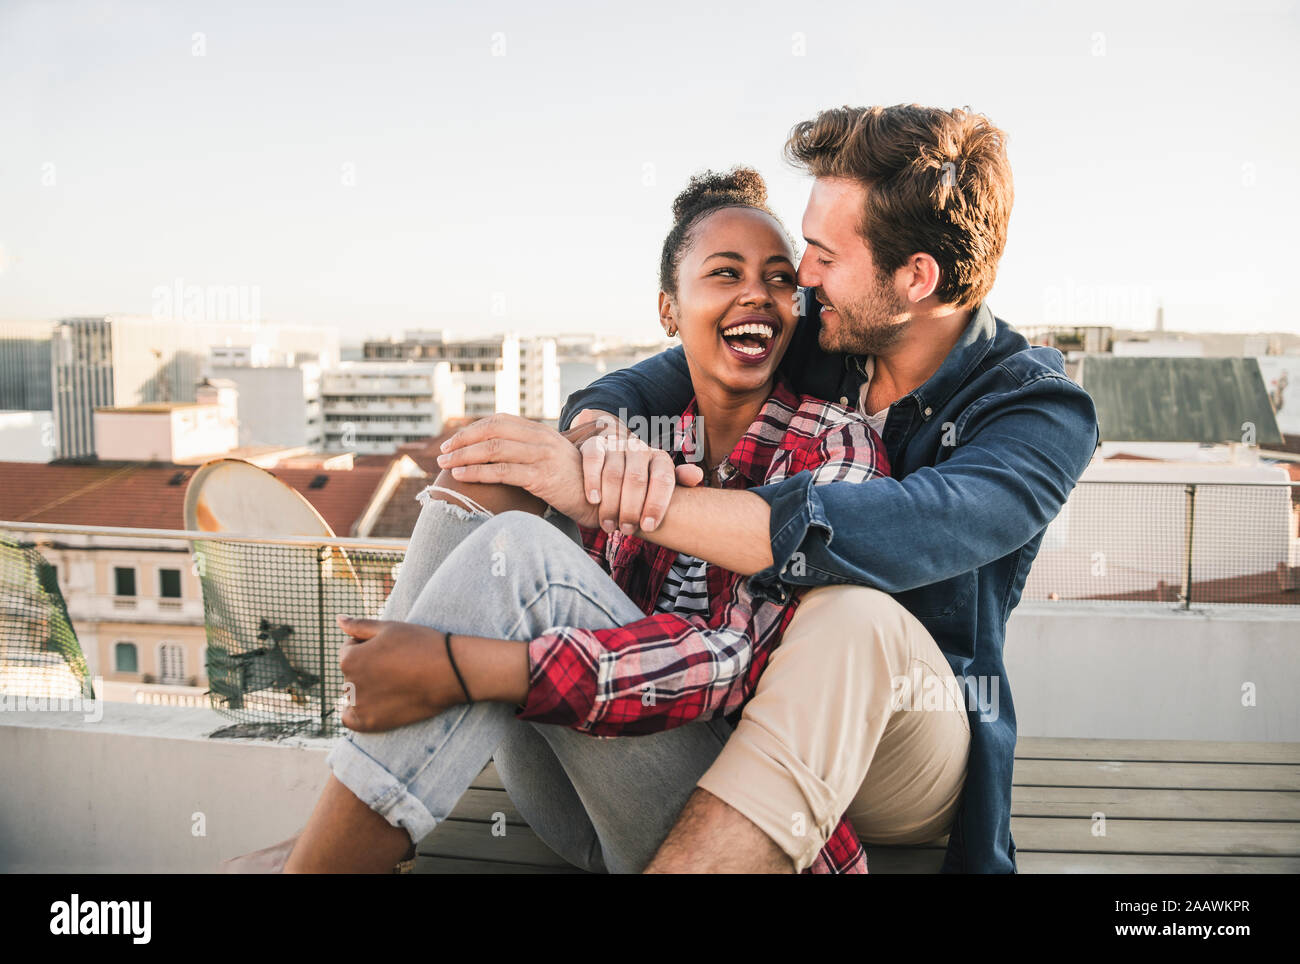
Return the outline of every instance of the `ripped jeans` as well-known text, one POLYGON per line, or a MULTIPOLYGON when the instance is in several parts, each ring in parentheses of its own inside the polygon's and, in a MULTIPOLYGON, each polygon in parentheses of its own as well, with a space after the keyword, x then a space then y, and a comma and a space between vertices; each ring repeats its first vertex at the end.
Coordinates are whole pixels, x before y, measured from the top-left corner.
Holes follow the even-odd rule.
MULTIPOLYGON (((697 781, 721 752, 732 728, 723 718, 692 723, 651 735, 599 739, 566 727, 518 720, 514 706, 496 701, 455 706, 432 718, 382 733, 348 733, 327 757, 335 777, 362 801, 418 842, 445 819, 489 760, 493 760, 512 802, 537 835, 568 863, 593 872, 634 873, 644 869, 673 825, 697 781)), ((583 550, 574 523, 563 515, 509 512, 494 516, 467 500, 472 510, 430 498, 421 492, 424 505, 383 617, 486 638, 529 640, 556 626, 605 628, 633 622, 645 615, 583 550)), ((497 841, 488 824, 481 825, 486 840, 497 841)))

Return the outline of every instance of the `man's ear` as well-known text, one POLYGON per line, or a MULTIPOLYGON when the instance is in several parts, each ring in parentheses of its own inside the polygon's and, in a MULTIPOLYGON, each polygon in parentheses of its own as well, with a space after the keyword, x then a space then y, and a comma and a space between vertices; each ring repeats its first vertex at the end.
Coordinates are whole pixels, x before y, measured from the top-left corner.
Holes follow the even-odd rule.
POLYGON ((910 256, 895 278, 901 277, 907 298, 913 303, 917 303, 932 295, 937 288, 941 278, 941 270, 933 256, 923 252, 919 252, 910 256))

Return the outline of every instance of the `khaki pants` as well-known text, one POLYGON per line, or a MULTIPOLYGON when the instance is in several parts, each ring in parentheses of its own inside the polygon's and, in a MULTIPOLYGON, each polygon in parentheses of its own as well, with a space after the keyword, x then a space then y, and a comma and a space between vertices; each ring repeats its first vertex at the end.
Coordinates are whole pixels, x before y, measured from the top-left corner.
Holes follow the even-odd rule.
POLYGON ((938 646, 921 624, 888 594, 866 587, 834 586, 807 591, 723 751, 697 784, 745 815, 786 852, 799 872, 811 864, 844 814, 865 842, 880 844, 924 843, 949 832, 965 778, 971 733, 962 690, 938 646))

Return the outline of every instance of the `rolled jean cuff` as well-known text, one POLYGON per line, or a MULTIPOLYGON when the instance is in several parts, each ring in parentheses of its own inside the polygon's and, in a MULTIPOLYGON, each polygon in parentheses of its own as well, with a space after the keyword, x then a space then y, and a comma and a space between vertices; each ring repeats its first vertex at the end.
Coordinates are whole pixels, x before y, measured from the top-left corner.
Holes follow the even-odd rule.
POLYGON ((390 825, 404 829, 414 844, 432 832, 438 821, 422 802, 397 778, 349 738, 343 737, 327 756, 327 762, 337 779, 362 802, 385 818, 390 825))
POLYGON ((780 847, 794 863, 796 873, 800 873, 814 862, 836 827, 840 815, 834 795, 826 784, 814 776, 796 756, 760 725, 743 716, 722 752, 697 784, 744 815, 780 847))

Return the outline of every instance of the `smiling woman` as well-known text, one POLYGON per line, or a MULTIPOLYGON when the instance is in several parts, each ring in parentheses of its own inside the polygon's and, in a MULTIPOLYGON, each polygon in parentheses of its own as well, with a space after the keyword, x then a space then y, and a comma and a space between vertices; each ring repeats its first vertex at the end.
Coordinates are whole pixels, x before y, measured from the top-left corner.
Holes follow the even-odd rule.
MULTIPOLYGON (((446 442, 438 463, 457 482, 520 490, 554 510, 546 516, 428 499, 382 620, 340 620, 340 628, 356 641, 342 645, 340 666, 355 698, 342 715, 351 732, 329 756, 334 776, 285 866, 287 870, 386 870, 448 814, 485 763, 492 758, 513 801, 539 836, 573 864, 595 870, 638 871, 647 865, 703 772, 717 756, 799 602, 793 593, 777 600, 755 598, 743 577, 682 550, 666 552, 618 515, 619 493, 602 491, 603 469, 645 458, 649 447, 637 439, 573 441, 546 426, 500 413, 471 425, 446 442), (597 741, 590 736, 636 736, 635 740, 597 741)), ((808 471, 815 484, 875 479, 888 471, 882 444, 864 420, 842 407, 792 392, 776 370, 798 325, 793 241, 766 205, 766 189, 756 171, 740 169, 696 176, 674 204, 675 222, 661 257, 660 324, 683 339, 695 395, 681 416, 683 440, 675 457, 661 451, 669 477, 702 448, 709 485, 741 490, 808 471)), ((864 869, 863 852, 847 821, 798 868, 842 873, 864 869)))
POLYGON ((739 166, 726 173, 708 172, 695 176, 674 202, 674 225, 664 243, 660 271, 659 319, 668 335, 680 332, 707 432, 716 421, 718 432, 706 439, 706 452, 727 452, 748 424, 726 424, 737 421, 733 416, 769 394, 777 367, 798 321, 793 239, 766 203, 766 187, 758 172, 739 166))

